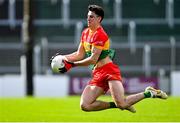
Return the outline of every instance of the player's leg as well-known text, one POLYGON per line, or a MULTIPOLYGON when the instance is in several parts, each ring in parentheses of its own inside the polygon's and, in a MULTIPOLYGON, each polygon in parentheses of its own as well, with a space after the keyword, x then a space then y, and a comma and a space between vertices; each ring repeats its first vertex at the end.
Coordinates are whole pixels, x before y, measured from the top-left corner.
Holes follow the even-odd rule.
POLYGON ((127 96, 126 99, 126 101, 127 103, 132 105, 145 98, 156 98, 167 99, 168 97, 166 93, 161 90, 154 89, 154 88, 149 86, 149 87, 146 88, 144 92, 139 93, 127 96))
POLYGON ((145 98, 156 98, 167 99, 167 97, 168 97, 166 93, 161 90, 157 90, 151 87, 147 87, 144 92, 139 93, 130 95, 126 97, 124 97, 124 89, 122 83, 119 81, 115 81, 115 80, 113 81, 109 81, 109 86, 111 94, 116 104, 116 106, 120 108, 121 109, 128 109, 132 110, 131 109, 130 105, 131 106, 136 103, 140 101, 145 98))
POLYGON ((121 82, 116 80, 111 80, 113 81, 109 81, 109 87, 112 97, 115 102, 116 106, 121 109, 122 109, 122 110, 131 108, 132 105, 145 98, 143 91, 142 93, 134 94, 135 95, 131 95, 127 97, 124 96, 124 88, 121 82))
POLYGON ((80 106, 83 111, 95 111, 102 110, 110 108, 110 106, 109 102, 99 101, 101 100, 96 100, 100 95, 104 94, 104 90, 100 87, 96 86, 87 85, 84 90, 81 96, 80 106))

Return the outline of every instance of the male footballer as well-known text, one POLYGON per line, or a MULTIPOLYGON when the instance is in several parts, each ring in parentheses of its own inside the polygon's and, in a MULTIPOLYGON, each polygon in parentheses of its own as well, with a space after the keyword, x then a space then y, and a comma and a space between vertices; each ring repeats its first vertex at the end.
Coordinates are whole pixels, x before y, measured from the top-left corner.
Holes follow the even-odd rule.
POLYGON ((132 106, 136 103, 146 98, 156 98, 167 99, 167 94, 161 90, 157 90, 151 87, 147 87, 144 92, 139 93, 130 95, 125 98, 123 83, 121 73, 119 67, 115 64, 114 64, 112 60, 114 52, 110 47, 110 43, 109 38, 102 26, 101 23, 104 17, 104 11, 102 7, 97 5, 88 5, 87 22, 87 28, 84 29, 82 33, 80 43, 78 48, 76 52, 70 54, 64 55, 65 59, 64 60, 65 66, 63 69, 59 69, 59 73, 64 73, 70 70, 71 68, 81 66, 87 66, 91 65, 92 69, 92 78, 87 85, 82 93, 81 97, 80 106, 83 111, 96 111, 113 108, 118 108, 122 110, 127 110, 134 113, 136 112, 135 108, 132 106), (109 90, 113 100, 113 102, 108 102, 97 100, 98 97, 106 93, 109 90))

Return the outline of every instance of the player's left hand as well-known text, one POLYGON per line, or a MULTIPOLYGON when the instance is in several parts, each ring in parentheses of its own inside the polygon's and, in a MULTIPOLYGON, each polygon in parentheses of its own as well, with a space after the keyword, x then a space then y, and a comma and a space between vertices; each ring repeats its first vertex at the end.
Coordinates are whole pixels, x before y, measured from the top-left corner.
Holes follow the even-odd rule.
POLYGON ((63 60, 64 64, 64 67, 63 68, 59 68, 59 72, 62 73, 64 73, 68 71, 73 67, 76 65, 72 62, 66 61, 68 60, 63 60))

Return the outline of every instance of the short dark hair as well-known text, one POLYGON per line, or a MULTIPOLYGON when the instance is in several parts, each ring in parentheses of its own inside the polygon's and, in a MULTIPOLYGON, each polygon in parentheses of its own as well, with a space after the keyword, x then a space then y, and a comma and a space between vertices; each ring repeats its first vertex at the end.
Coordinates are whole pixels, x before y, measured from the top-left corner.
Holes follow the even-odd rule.
POLYGON ((94 13, 102 18, 101 21, 103 20, 104 16, 104 11, 102 7, 97 5, 89 5, 88 8, 88 10, 94 12, 94 13))

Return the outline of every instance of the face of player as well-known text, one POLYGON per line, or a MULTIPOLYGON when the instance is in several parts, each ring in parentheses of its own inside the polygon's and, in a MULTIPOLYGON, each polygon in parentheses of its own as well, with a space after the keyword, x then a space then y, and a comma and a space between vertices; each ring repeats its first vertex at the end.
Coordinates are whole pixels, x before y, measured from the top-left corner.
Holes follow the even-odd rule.
POLYGON ((87 23, 88 27, 92 29, 97 29, 95 28, 99 26, 101 17, 95 14, 94 12, 90 11, 89 11, 87 15, 87 23))

